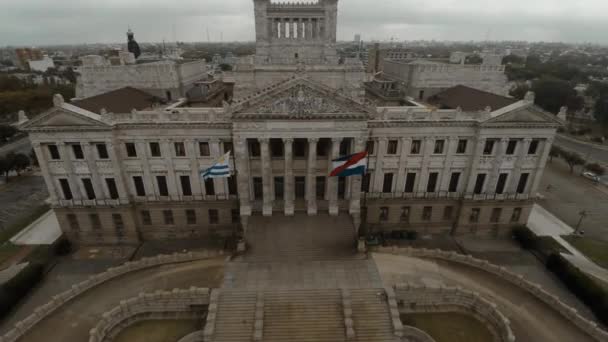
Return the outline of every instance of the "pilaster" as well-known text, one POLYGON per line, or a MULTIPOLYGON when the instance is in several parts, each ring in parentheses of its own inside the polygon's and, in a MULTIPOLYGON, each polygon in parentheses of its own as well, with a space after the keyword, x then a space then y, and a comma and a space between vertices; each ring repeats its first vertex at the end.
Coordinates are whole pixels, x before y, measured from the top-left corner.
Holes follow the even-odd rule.
POLYGON ((293 163, 293 139, 287 138, 283 139, 284 145, 285 164, 284 183, 284 212, 286 216, 290 216, 294 215, 294 186, 293 163))
POLYGON ((307 172, 306 189, 307 211, 308 215, 317 215, 316 190, 316 170, 317 148, 318 138, 308 138, 308 155, 307 172))
POLYGON ((370 192, 381 192, 383 184, 383 163, 387 148, 387 138, 381 137, 376 140, 377 143, 376 160, 373 176, 373 180, 370 185, 370 192))
MULTIPOLYGON (((328 177, 328 181, 329 207, 329 214, 336 217, 339 213, 338 198, 337 187, 338 189, 338 181, 337 177, 328 177)), ((333 169, 333 165, 330 161, 339 157, 339 153, 340 145, 342 138, 332 138, 331 154, 331 160, 330 160, 328 174, 333 169)))
POLYGON ((65 171, 66 171, 72 194, 74 200, 82 200, 83 196, 81 192, 81 187, 79 183, 79 180, 75 173, 72 161, 71 154, 68 150, 67 146, 64 142, 60 142, 57 144, 60 151, 60 156, 62 156, 65 171))
POLYGON ((250 186, 248 150, 246 140, 244 139, 234 139, 235 153, 235 166, 237 177, 237 187, 240 206, 240 214, 242 218, 251 216, 252 210, 250 200, 250 186))
POLYGON ((426 192, 429 173, 429 159, 432 154, 434 146, 433 141, 434 143, 434 138, 430 137, 426 137, 423 141, 423 146, 421 147, 422 157, 421 166, 420 177, 418 185, 418 192, 426 192))
POLYGON ((262 169, 261 169, 263 185, 263 216, 272 216, 272 170, 270 157, 269 142, 269 138, 260 138, 259 140, 261 149, 262 169))
MULTIPOLYGON (((223 154, 220 147, 220 139, 210 139, 209 142, 210 149, 210 153, 213 159, 213 162, 216 162, 223 154)), ((226 195, 225 186, 225 178, 213 178, 215 194, 218 198, 222 198, 226 195)))
POLYGON ((501 138, 496 154, 494 158, 492 167, 492 171, 489 178, 488 187, 487 186, 488 192, 495 192, 499 173, 502 166, 508 143, 510 139, 508 138, 501 138))
POLYGON ((534 174, 534 179, 531 187, 529 192, 530 196, 535 196, 536 193, 540 184, 551 148, 553 141, 553 137, 545 140, 542 144, 543 147, 541 152, 539 153, 539 157, 536 170, 534 174))
POLYGON ((174 149, 171 141, 167 139, 163 139, 161 142, 162 154, 164 157, 167 173, 167 178, 168 192, 171 200, 179 200, 179 195, 177 187, 176 175, 175 173, 173 159, 173 151, 174 149))
POLYGON ((479 163, 481 156, 486 140, 485 138, 477 138, 477 142, 473 153, 468 164, 469 164, 467 183, 465 188, 467 193, 472 193, 474 190, 476 176, 479 163))
POLYGON ((53 204, 58 204, 58 199, 61 196, 57 194, 57 190, 54 182, 49 170, 48 159, 42 148, 41 143, 35 142, 31 145, 33 145, 34 150, 37 157, 40 169, 48 189, 52 205, 53 204))
POLYGON ((201 168, 198 161, 198 156, 196 143, 193 139, 189 139, 184 142, 187 154, 190 160, 190 168, 191 170, 190 174, 192 193, 195 199, 202 199, 202 186, 200 178, 200 174, 201 168))
POLYGON ((91 180, 94 190, 96 199, 101 200, 105 199, 104 187, 100 176, 98 170, 96 163, 95 152, 93 146, 87 142, 83 142, 82 145, 88 168, 91 176, 91 180))
POLYGON ((398 168, 396 188, 396 192, 401 192, 404 190, 405 186, 407 163, 407 158, 408 154, 411 149, 411 144, 412 138, 401 138, 400 141, 401 148, 400 149, 400 155, 398 164, 398 168))

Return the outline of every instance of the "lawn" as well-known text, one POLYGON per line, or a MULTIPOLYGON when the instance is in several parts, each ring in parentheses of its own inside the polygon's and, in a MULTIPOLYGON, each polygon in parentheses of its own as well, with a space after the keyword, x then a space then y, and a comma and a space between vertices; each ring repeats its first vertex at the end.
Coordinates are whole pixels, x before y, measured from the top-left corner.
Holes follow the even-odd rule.
POLYGON ((118 335, 114 340, 114 342, 174 342, 191 333, 202 328, 198 326, 198 322, 194 320, 148 320, 133 324, 122 331, 118 335))
POLYGON ((600 266, 608 269, 608 242, 591 238, 570 235, 562 237, 569 242, 569 243, 590 259, 600 266))
POLYGON ((421 314, 404 314, 400 316, 403 324, 415 327, 426 332, 437 342, 492 342, 493 338, 491 333, 484 324, 473 317, 464 314, 456 313, 425 313, 421 314))

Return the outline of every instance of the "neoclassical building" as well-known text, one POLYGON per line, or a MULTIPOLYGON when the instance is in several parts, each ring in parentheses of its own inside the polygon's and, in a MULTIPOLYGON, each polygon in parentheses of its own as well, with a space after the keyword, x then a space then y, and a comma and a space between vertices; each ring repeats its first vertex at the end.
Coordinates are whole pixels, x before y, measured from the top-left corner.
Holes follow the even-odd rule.
POLYGON ((216 235, 245 234, 256 216, 291 216, 304 220, 309 215, 339 215, 352 222, 353 230, 414 230, 424 234, 473 234, 500 235, 516 224, 525 223, 540 182, 555 132, 561 121, 533 105, 533 96, 499 109, 469 112, 459 109, 441 110, 409 100, 405 106, 384 107, 365 98, 363 83, 367 78, 360 62, 336 57, 337 0, 322 0, 312 4, 274 4, 267 0, 255 0, 257 55, 242 59, 223 82, 234 83, 234 100, 219 107, 210 107, 185 97, 165 105, 127 112, 91 111, 66 103, 57 95, 52 109, 21 125, 33 143, 60 225, 68 237, 78 243, 134 243, 147 240, 210 237, 216 235), (367 175, 340 178, 328 177, 333 158, 365 150, 369 152, 367 175), (198 174, 231 150, 232 177, 203 181, 198 174))

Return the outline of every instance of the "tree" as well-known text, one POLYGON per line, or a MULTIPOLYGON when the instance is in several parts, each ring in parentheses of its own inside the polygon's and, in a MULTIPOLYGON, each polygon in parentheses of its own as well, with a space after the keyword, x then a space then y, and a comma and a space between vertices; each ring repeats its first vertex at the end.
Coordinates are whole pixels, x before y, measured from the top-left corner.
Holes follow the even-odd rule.
POLYGON ((528 91, 530 91, 530 87, 526 84, 525 83, 521 83, 516 86, 510 90, 509 94, 513 97, 520 100, 524 99, 524 98, 528 91))
POLYGON ((532 89, 535 93, 536 104, 545 110, 552 113, 558 113, 562 106, 567 106, 572 111, 576 111, 582 108, 584 103, 583 98, 578 95, 569 82, 550 77, 545 77, 533 82, 532 89))
POLYGON ((465 64, 482 64, 483 62, 483 58, 480 56, 476 54, 472 54, 474 55, 470 55, 465 58, 465 64))
POLYGON ((565 151, 561 153, 561 154, 564 160, 566 161, 570 168, 570 172, 573 173, 574 171, 574 167, 578 165, 583 165, 585 164, 585 160, 578 154, 573 152, 565 152, 565 151))
POLYGON ((604 126, 608 126, 608 94, 603 94, 598 97, 595 103, 594 108, 594 116, 597 121, 604 126))
POLYGON ((19 154, 14 155, 12 162, 13 166, 13 171, 14 169, 19 177, 20 173, 29 167, 31 163, 29 157, 23 153, 19 153, 19 154))
POLYGON ((586 165, 585 164, 585 169, 594 173, 600 176, 605 174, 606 169, 597 163, 590 163, 586 165))
POLYGON ((512 55, 508 55, 503 58, 502 63, 503 65, 512 64, 522 65, 525 64, 525 59, 521 57, 514 55, 510 54, 512 55))
POLYGON ((29 154, 29 158, 33 166, 38 167, 39 165, 38 159, 34 149, 31 149, 30 153, 29 154))
POLYGON ((15 127, 8 125, 0 125, 0 141, 6 141, 17 133, 17 129, 15 127))
POLYGON ((0 175, 5 175, 5 180, 7 184, 9 180, 9 173, 11 169, 11 166, 9 160, 5 157, 0 157, 0 175))
POLYGON ((220 69, 223 71, 232 71, 233 69, 231 65, 229 64, 223 63, 219 65, 220 69))
POLYGON ((555 157, 559 158, 562 154, 564 151, 559 147, 555 145, 553 145, 549 153, 549 158, 550 156, 549 162, 552 162, 553 157, 555 157))

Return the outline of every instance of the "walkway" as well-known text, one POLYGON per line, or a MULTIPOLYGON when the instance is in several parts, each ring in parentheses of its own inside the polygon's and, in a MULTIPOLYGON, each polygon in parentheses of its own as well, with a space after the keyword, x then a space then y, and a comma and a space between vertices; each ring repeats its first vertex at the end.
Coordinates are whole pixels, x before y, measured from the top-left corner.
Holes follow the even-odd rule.
POLYGON ((584 272, 605 282, 608 284, 608 270, 599 266, 590 260, 567 241, 561 235, 568 235, 573 233, 575 230, 536 203, 532 209, 527 225, 537 236, 551 236, 571 254, 560 253, 563 257, 567 259, 584 272))

